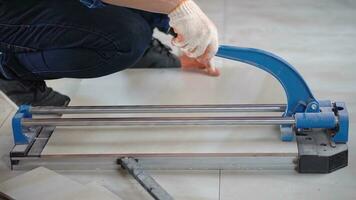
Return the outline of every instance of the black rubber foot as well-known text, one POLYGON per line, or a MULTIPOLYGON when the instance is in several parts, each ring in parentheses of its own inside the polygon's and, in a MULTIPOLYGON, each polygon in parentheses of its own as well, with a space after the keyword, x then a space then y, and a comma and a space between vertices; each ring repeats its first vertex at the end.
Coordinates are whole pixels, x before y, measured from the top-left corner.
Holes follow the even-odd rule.
POLYGON ((348 164, 348 152, 347 150, 328 157, 327 156, 307 155, 303 155, 299 157, 298 167, 297 171, 300 173, 330 173, 334 171, 347 166, 348 164))

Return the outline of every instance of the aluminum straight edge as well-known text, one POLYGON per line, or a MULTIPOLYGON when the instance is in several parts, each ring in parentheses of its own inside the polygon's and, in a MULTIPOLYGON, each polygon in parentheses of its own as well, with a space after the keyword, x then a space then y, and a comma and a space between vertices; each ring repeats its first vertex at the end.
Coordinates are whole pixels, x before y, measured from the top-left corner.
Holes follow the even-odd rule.
POLYGON ((42 118, 35 119, 31 118, 26 118, 22 119, 22 125, 27 127, 32 126, 145 126, 149 125, 156 126, 187 125, 294 125, 296 120, 292 117, 281 117, 267 116, 261 117, 257 116, 253 117, 249 117, 137 117, 115 118, 46 118, 48 119, 42 118))
POLYGON ((122 106, 80 106, 58 107, 31 107, 29 111, 33 114, 59 114, 57 113, 66 114, 80 114, 117 113, 194 113, 217 112, 283 112, 287 109, 285 104, 219 104, 217 105, 144 105, 122 106))
POLYGON ((13 166, 15 170, 23 170, 32 169, 41 166, 55 170, 95 170, 99 169, 106 170, 118 170, 117 161, 124 157, 130 157, 138 160, 143 169, 148 170, 230 170, 293 170, 296 166, 296 162, 298 158, 298 153, 293 154, 283 155, 274 155, 268 156, 264 155, 242 156, 217 156, 213 157, 209 156, 194 157, 188 156, 154 156, 150 157, 144 156, 127 155, 123 156, 107 155, 94 156, 92 157, 83 155, 82 157, 78 155, 74 157, 69 155, 57 156, 52 156, 42 155, 39 157, 11 157, 11 160, 16 160, 20 161, 18 165, 13 166))
POLYGON ((162 187, 160 185, 149 173, 145 171, 136 159, 132 158, 122 158, 121 160, 120 158, 121 164, 129 173, 133 177, 138 181, 141 185, 154 199, 159 200, 173 200, 174 198, 162 187))

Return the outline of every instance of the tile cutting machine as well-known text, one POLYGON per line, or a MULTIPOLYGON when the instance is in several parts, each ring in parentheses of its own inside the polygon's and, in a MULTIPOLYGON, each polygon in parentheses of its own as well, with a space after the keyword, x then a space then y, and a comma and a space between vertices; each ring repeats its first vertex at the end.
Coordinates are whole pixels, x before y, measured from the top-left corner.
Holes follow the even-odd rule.
MULTIPOLYGON (((287 162, 292 162, 296 170, 301 173, 329 173, 346 166, 348 162, 348 150, 347 146, 349 121, 347 109, 345 103, 326 100, 317 100, 300 74, 288 63, 279 57, 268 52, 256 49, 227 46, 221 46, 216 56, 228 59, 243 62, 263 70, 275 77, 284 88, 287 99, 287 104, 257 104, 201 105, 151 105, 129 106, 79 106, 57 107, 33 107, 25 105, 21 106, 13 118, 12 124, 14 141, 15 145, 10 154, 12 167, 15 167, 30 160, 41 160, 41 152, 55 128, 61 126, 182 126, 186 125, 193 126, 226 126, 249 125, 253 126, 262 125, 275 125, 280 127, 280 140, 287 142, 296 140, 298 147, 298 155, 287 162), (107 114, 132 113, 138 114, 143 113, 179 114, 204 113, 204 116, 187 117, 175 116, 146 117, 142 116, 134 117, 99 118, 63 118, 58 116, 65 114, 107 114), (254 112, 261 113, 280 112, 281 116, 263 116, 259 115, 253 116, 206 116, 207 113, 236 113, 239 112, 254 112), (50 117, 43 117, 43 115, 53 115, 50 117)), ((246 163, 246 158, 240 158, 224 155, 212 157, 199 157, 187 158, 181 155, 176 155, 169 158, 157 156, 153 158, 121 157, 117 159, 119 164, 125 168, 157 199, 166 199, 167 195, 142 169, 162 168, 169 163, 176 168, 182 163, 183 168, 228 169, 241 168, 240 163, 246 163), (175 161, 168 162, 166 161, 175 157, 175 161)), ((252 155, 250 161, 255 164, 259 155, 252 155)), ((272 162, 276 162, 276 157, 271 158, 272 162)))

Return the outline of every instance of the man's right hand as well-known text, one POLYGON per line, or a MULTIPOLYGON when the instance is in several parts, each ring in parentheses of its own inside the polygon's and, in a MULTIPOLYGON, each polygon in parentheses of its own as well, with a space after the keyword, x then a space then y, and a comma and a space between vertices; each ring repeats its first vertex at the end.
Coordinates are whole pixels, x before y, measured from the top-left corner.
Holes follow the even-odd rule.
POLYGON ((168 15, 170 19, 170 25, 174 30, 176 34, 177 32, 177 37, 172 40, 173 45, 179 47, 188 57, 196 59, 200 63, 207 68, 208 71, 216 71, 211 65, 211 60, 215 55, 218 49, 218 34, 217 30, 215 26, 211 21, 195 3, 191 0, 185 0, 176 8, 168 15))

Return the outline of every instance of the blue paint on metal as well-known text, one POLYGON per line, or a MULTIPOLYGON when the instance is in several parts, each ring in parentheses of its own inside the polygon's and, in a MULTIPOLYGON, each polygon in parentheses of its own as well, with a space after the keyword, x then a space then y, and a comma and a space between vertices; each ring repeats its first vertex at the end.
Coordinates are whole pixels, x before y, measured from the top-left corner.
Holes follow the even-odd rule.
POLYGON ((336 102, 335 105, 335 109, 337 109, 338 119, 338 125, 337 129, 338 129, 334 137, 332 138, 335 143, 347 143, 348 141, 349 123, 349 117, 348 112, 346 106, 344 102, 336 102))
POLYGON ((296 122, 295 126, 302 129, 307 128, 319 128, 332 129, 336 127, 337 123, 334 112, 321 112, 319 113, 297 113, 294 115, 296 122))
MULTIPOLYGON (((348 136, 348 116, 346 108, 343 103, 337 103, 344 109, 340 109, 337 113, 336 117, 335 108, 331 101, 317 101, 306 83, 300 74, 296 71, 294 67, 281 58, 271 53, 258 49, 227 46, 221 46, 218 51, 217 56, 249 64, 263 70, 272 75, 280 82, 284 89, 287 97, 287 107, 284 116, 294 116, 296 120, 296 128, 313 128, 338 129, 337 133, 333 138, 334 141, 338 143, 346 143, 348 136), (337 116, 339 121, 335 121, 337 116), (321 113, 321 106, 323 111, 321 113)), ((281 141, 291 141, 294 137, 294 132, 291 126, 281 126, 281 141)))
POLYGON ((332 102, 329 100, 319 100, 319 106, 322 107, 328 107, 332 108, 333 106, 332 102))
MULTIPOLYGON (((238 47, 228 46, 220 46, 216 56, 246 63, 254 66, 258 68, 263 70, 272 75, 280 82, 284 89, 286 93, 287 99, 287 107, 284 116, 292 116, 296 113, 313 112, 320 112, 319 105, 318 101, 314 97, 311 91, 302 77, 294 68, 294 67, 287 62, 281 58, 269 52, 257 49, 249 48, 238 47)), ((292 141, 294 137, 293 131, 283 131, 281 128, 281 141, 292 141)))
POLYGON ((30 114, 30 109, 31 107, 27 105, 21 105, 12 120, 12 126, 14 142, 16 145, 23 144, 28 144, 29 142, 29 141, 26 135, 24 134, 22 124, 22 119, 25 118, 31 118, 32 116, 31 112, 30 114))
POLYGON ((23 132, 23 131, 22 127, 21 122, 24 117, 24 113, 16 113, 12 120, 12 126, 14 142, 16 145, 23 144, 28 144, 28 139, 23 132))
POLYGON ((19 113, 23 113, 25 118, 32 118, 31 107, 30 105, 21 105, 18 110, 19 113))
POLYGON ((314 112, 319 112, 319 106, 318 102, 314 97, 312 93, 304 80, 300 74, 295 70, 293 66, 281 58, 271 53, 257 49, 237 47, 227 46, 221 46, 216 56, 220 57, 238 61, 252 65, 263 70, 272 75, 280 82, 284 89, 286 93, 287 99, 287 108, 285 112, 285 116, 291 116, 295 113, 301 112, 305 112, 308 106, 312 104, 316 105, 315 110, 311 110, 314 112))
POLYGON ((280 136, 280 140, 286 142, 293 141, 294 137, 294 128, 292 126, 288 125, 281 125, 280 128, 281 133, 280 136))

